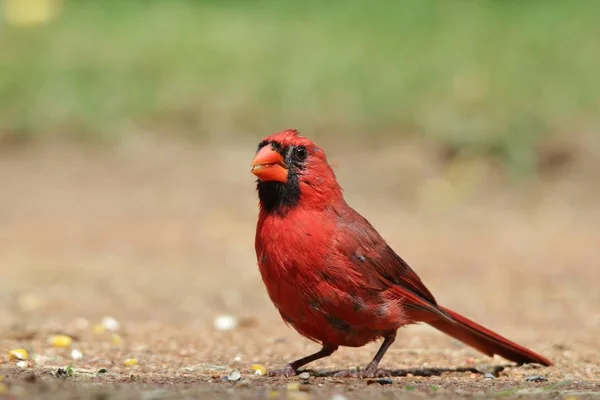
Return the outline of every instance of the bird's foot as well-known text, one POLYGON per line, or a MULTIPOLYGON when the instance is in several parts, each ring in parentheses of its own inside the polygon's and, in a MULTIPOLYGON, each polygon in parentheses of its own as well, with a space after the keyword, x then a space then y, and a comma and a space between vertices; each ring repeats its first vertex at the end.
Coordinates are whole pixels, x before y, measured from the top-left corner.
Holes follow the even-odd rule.
POLYGON ((334 373, 334 377, 343 378, 356 378, 360 379, 371 378, 377 378, 390 376, 390 371, 382 369, 377 369, 377 366, 373 366, 369 365, 363 370, 350 370, 340 371, 335 374, 334 373))
POLYGON ((287 364, 285 368, 277 370, 270 370, 267 372, 267 376, 270 377, 284 377, 289 378, 295 376, 297 373, 296 369, 290 364, 287 364))

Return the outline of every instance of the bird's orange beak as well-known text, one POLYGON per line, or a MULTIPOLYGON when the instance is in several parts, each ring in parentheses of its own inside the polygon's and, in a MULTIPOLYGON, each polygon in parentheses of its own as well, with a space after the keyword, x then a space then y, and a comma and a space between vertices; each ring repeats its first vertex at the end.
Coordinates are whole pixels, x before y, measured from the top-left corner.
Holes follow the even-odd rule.
POLYGON ((274 181, 284 183, 288 182, 288 171, 285 165, 283 157, 270 145, 267 145, 260 150, 256 155, 251 165, 251 172, 262 181, 274 181))

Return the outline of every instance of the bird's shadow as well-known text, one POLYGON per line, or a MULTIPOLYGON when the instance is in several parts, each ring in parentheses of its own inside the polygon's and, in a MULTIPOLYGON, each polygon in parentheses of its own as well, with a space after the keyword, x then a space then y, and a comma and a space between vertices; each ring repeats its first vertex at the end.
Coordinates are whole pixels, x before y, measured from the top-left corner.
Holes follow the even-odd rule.
MULTIPOLYGON (((414 368, 406 369, 384 370, 378 370, 377 376, 380 377, 388 376, 395 377, 405 377, 409 375, 413 376, 424 377, 440 376, 445 373, 463 373, 467 372, 479 374, 490 374, 496 377, 506 368, 515 366, 515 364, 507 364, 503 365, 485 365, 469 367, 443 368, 414 368)), ((309 372, 311 376, 318 377, 335 377, 342 373, 349 371, 347 370, 332 370, 322 371, 308 369, 300 372, 309 372)))

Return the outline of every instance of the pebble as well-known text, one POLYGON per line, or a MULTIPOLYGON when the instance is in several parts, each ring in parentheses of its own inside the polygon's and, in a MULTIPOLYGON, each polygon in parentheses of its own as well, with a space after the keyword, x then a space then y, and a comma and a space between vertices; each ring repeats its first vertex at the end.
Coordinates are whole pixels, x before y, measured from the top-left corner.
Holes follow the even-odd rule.
POLYGON ((489 373, 485 373, 484 375, 484 379, 495 379, 495 376, 493 374, 489 373))
POLYGON ((75 360, 81 360, 83 358, 83 354, 78 350, 77 349, 73 349, 71 353, 71 357, 75 360))
POLYGON ((223 331, 227 331, 232 330, 236 328, 238 324, 238 320, 236 317, 229 315, 219 315, 214 321, 214 327, 218 330, 223 331))
POLYGON ((236 369, 237 370, 232 370, 227 377, 227 380, 233 382, 237 381, 241 379, 241 375, 240 371, 236 369))
POLYGON ((310 378, 310 373, 308 372, 302 372, 299 376, 298 375, 299 379, 304 380, 309 380, 310 378))
POLYGON ((104 317, 102 321, 102 325, 105 329, 110 331, 114 331, 118 330, 120 326, 119 322, 115 319, 111 317, 104 317))
POLYGON ((526 381, 533 382, 543 382, 548 380, 545 376, 537 375, 533 375, 535 376, 530 376, 526 377, 526 381))

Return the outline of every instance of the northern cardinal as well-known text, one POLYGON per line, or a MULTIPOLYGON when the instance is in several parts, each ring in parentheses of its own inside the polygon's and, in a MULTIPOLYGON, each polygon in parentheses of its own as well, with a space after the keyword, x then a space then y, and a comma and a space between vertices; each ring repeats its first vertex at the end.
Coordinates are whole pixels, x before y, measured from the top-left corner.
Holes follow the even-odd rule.
POLYGON ((270 372, 272 376, 294 376, 302 365, 331 355, 340 346, 359 347, 379 338, 385 339, 372 361, 360 372, 347 372, 347 376, 370 377, 379 375, 378 364, 395 339, 397 330, 404 325, 424 322, 489 356, 496 354, 518 363, 536 363, 548 366, 552 364, 548 359, 497 334, 459 314, 439 305, 417 275, 402 258, 397 255, 368 221, 346 203, 336 177, 321 148, 294 130, 286 130, 267 137, 261 141, 250 169, 256 177, 260 211, 256 230, 255 247, 259 269, 270 298, 286 323, 292 326, 302 335, 323 345, 320 351, 289 363, 284 369, 270 372))

